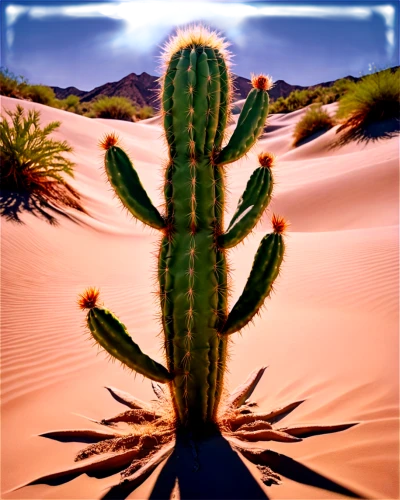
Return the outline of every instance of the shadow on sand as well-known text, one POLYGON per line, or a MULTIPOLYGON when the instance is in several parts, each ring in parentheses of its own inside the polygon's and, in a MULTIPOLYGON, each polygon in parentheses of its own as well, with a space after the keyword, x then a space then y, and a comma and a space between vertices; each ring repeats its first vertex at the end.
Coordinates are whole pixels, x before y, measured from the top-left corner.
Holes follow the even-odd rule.
MULTIPOLYGON (((251 473, 237 451, 250 461, 261 467, 260 472, 260 482, 262 468, 269 468, 271 472, 302 484, 316 487, 353 498, 364 498, 357 493, 314 471, 308 467, 282 454, 269 450, 264 450, 254 459, 254 449, 246 448, 239 446, 232 445, 221 435, 217 435, 202 441, 195 446, 186 439, 178 439, 175 449, 163 466, 150 496, 150 500, 173 498, 174 488, 179 488, 180 499, 222 499, 226 500, 251 499, 265 499, 269 498, 261 486, 251 473)), ((109 490, 102 498, 107 499, 126 499, 135 488, 131 484, 122 482, 109 490)))
POLYGON ((400 130, 400 119, 389 119, 391 120, 377 121, 364 126, 346 127, 341 127, 336 131, 341 136, 332 144, 331 149, 343 146, 353 141, 360 143, 367 143, 383 139, 389 139, 399 134, 400 130))
MULTIPOLYGON (((117 472, 121 472, 121 479, 103 493, 102 499, 125 499, 150 476, 157 467, 161 467, 150 496, 150 500, 175 498, 178 494, 181 499, 268 499, 265 488, 262 483, 266 486, 278 485, 288 479, 295 482, 352 498, 366 498, 357 493, 285 455, 265 448, 257 448, 256 441, 262 440, 264 446, 272 440, 282 441, 282 434, 287 442, 288 437, 296 438, 290 446, 304 438, 336 432, 346 431, 358 423, 345 423, 328 426, 322 425, 289 426, 274 430, 269 423, 267 428, 268 435, 251 440, 252 444, 239 438, 239 431, 236 436, 234 430, 223 435, 214 426, 209 435, 196 439, 186 430, 179 430, 170 444, 166 444, 150 458, 132 472, 124 475, 127 466, 134 460, 139 460, 135 446, 130 445, 119 454, 115 453, 105 457, 97 456, 93 462, 78 461, 69 469, 43 476, 18 487, 16 489, 35 484, 61 485, 85 473, 91 477, 102 478, 109 477, 117 472), (256 468, 257 479, 247 466, 250 461, 252 469, 256 468)), ((64 442, 109 442, 115 437, 107 425, 107 430, 69 430, 51 431, 41 436, 64 442)), ((300 399, 268 414, 268 422, 276 424, 305 401, 300 399)), ((253 414, 246 407, 240 417, 257 419, 257 413, 253 414)))
MULTIPOLYGON (((72 221, 78 224, 78 219, 62 211, 62 210, 51 204, 39 195, 27 193, 20 193, 2 190, 0 192, 0 215, 9 221, 21 224, 25 223, 21 220, 21 216, 24 212, 28 212, 52 225, 57 226, 59 223, 57 217, 64 218, 72 221)), ((83 208, 78 211, 86 213, 83 208)))

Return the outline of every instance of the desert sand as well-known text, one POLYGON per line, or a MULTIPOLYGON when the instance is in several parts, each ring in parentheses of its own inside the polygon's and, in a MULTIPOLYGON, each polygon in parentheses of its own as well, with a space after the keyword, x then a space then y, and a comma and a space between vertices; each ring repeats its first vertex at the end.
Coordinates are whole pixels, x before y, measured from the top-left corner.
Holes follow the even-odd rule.
MULTIPOLYGON (((286 238, 287 251, 282 273, 261 315, 239 335, 235 333, 226 385, 228 392, 245 380, 249 372, 259 366, 269 366, 253 396, 263 412, 296 401, 305 400, 281 422, 285 425, 358 423, 345 431, 308 437, 297 443, 251 443, 246 446, 269 449, 285 455, 292 466, 280 470, 281 485, 264 486, 259 469, 218 441, 205 443, 199 451, 200 471, 190 470, 183 449, 174 462, 164 463, 128 498, 156 498, 171 494, 175 498, 225 498, 326 499, 351 497, 329 486, 332 482, 363 498, 399 499, 399 317, 398 275, 399 137, 332 148, 337 127, 293 150, 291 146, 293 128, 305 109, 290 114, 270 116, 266 132, 248 157, 226 168, 229 193, 227 223, 252 171, 257 167, 257 153, 269 150, 277 155, 274 198, 258 229, 237 248, 229 251, 233 272, 232 306, 241 293, 261 237, 269 231, 272 212, 285 216, 292 223, 286 238), (302 465, 317 473, 307 476, 302 465)), ((68 218, 57 215, 57 227, 30 213, 21 214, 22 225, 2 218, 2 441, 1 445, 2 499, 89 499, 100 498, 120 476, 94 478, 84 474, 70 481, 12 489, 39 476, 69 467, 83 443, 61 442, 37 436, 46 431, 65 428, 97 428, 96 424, 83 419, 81 415, 100 420, 123 410, 103 387, 109 384, 147 401, 154 399, 150 382, 112 363, 87 338, 83 312, 77 309, 77 297, 87 286, 99 286, 103 303, 119 316, 144 351, 162 363, 157 296, 153 281, 158 234, 134 221, 120 206, 105 178, 98 141, 104 134, 117 131, 155 205, 161 205, 162 164, 167 155, 158 119, 137 123, 91 119, 37 104, 2 97, 2 108, 13 109, 18 105, 40 110, 42 125, 57 119, 63 122, 55 137, 66 140, 74 147, 75 179, 71 182, 82 195, 82 202, 91 216, 66 211, 68 218)), ((333 114, 335 104, 326 107, 333 114)))

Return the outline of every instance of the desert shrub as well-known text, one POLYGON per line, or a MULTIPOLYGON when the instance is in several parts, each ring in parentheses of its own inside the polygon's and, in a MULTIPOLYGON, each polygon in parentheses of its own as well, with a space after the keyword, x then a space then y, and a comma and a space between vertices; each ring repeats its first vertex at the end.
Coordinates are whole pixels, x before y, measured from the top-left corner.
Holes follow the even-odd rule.
POLYGON ((92 105, 91 109, 97 118, 108 118, 124 120, 131 121, 133 116, 136 114, 136 109, 131 100, 127 98, 123 97, 107 97, 103 96, 96 100, 92 105))
POLYGON ((306 106, 308 101, 309 101, 307 91, 305 90, 296 90, 292 92, 291 92, 288 97, 287 97, 285 102, 288 113, 289 112, 295 111, 302 108, 306 106))
POLYGON ((34 102, 50 106, 56 107, 56 99, 55 95, 54 90, 49 87, 42 85, 29 85, 24 93, 24 97, 34 102))
POLYGON ((286 113, 287 111, 286 101, 284 97, 280 97, 273 102, 272 101, 269 107, 269 112, 270 114, 281 113, 286 113))
POLYGON ((27 81, 24 77, 15 75, 6 68, 2 67, 0 69, 0 94, 8 97, 19 98, 23 98, 24 93, 28 85, 27 81))
POLYGON ((270 105, 270 114, 279 113, 286 113, 298 110, 315 103, 328 104, 338 101, 347 91, 351 89, 354 84, 351 80, 346 79, 342 79, 335 82, 331 87, 324 87, 318 86, 310 89, 296 90, 290 93, 288 97, 280 97, 270 105))
POLYGON ((349 88, 347 92, 339 101, 339 107, 337 113, 337 118, 345 120, 338 131, 345 129, 364 129, 373 123, 400 118, 400 70, 399 68, 394 71, 389 69, 368 75, 364 77, 358 82, 349 88))
POLYGON ((344 78, 339 80, 338 80, 330 87, 326 88, 324 97, 323 104, 328 104, 336 102, 346 94, 350 90, 357 84, 349 79, 344 78))
POLYGON ((325 131, 334 126, 334 121, 326 111, 322 110, 321 105, 313 105, 304 115, 302 119, 297 123, 293 134, 294 140, 293 145, 296 146, 305 139, 320 131, 325 131))
POLYGON ((81 102, 79 107, 80 111, 80 115, 81 114, 84 116, 91 118, 95 118, 97 116, 96 115, 93 110, 93 101, 87 101, 85 102, 81 102))
POLYGON ((318 87, 311 89, 309 103, 308 101, 307 105, 314 103, 329 104, 336 102, 345 95, 347 91, 355 85, 353 81, 345 78, 338 80, 329 87, 318 87))
POLYGON ((303 108, 315 102, 322 102, 323 89, 320 86, 314 89, 310 89, 296 90, 290 93, 288 97, 284 98, 280 97, 274 102, 270 105, 270 113, 286 113, 298 110, 303 108))
POLYGON ((140 120, 141 120, 153 117, 154 115, 154 109, 150 106, 145 106, 141 108, 136 112, 136 117, 140 120))
POLYGON ((60 122, 53 122, 41 129, 40 124, 40 112, 31 109, 26 116, 22 106, 17 106, 15 111, 7 111, 10 121, 4 116, 0 122, 0 151, 1 173, 1 187, 3 192, 28 194, 45 203, 49 203, 59 207, 66 206, 85 211, 79 202, 79 194, 64 180, 63 173, 73 177, 73 163, 62 155, 71 152, 73 148, 65 141, 57 141, 49 138, 50 134, 60 126, 60 122))
POLYGON ((63 99, 58 101, 58 107, 63 110, 79 114, 81 114, 80 98, 77 96, 72 94, 63 99))

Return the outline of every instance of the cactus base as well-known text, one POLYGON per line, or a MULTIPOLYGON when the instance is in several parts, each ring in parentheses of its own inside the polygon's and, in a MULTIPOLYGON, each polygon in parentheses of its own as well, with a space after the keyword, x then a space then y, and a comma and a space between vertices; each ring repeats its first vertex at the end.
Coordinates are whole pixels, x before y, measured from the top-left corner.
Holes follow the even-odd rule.
POLYGON ((203 423, 200 427, 191 429, 179 425, 179 421, 175 419, 172 404, 160 384, 152 383, 157 400, 150 405, 122 391, 107 387, 114 399, 130 409, 113 417, 97 421, 89 419, 101 426, 101 430, 88 429, 51 431, 41 435, 50 438, 60 440, 68 439, 77 441, 88 440, 93 442, 77 453, 74 466, 66 470, 46 475, 29 482, 25 486, 46 482, 64 477, 71 479, 83 473, 94 473, 102 471, 102 475, 113 475, 117 469, 121 472, 121 481, 110 488, 103 498, 118 498, 123 491, 132 491, 145 481, 159 464, 174 453, 177 438, 182 440, 191 446, 193 459, 193 470, 197 470, 201 465, 197 449, 203 439, 213 434, 220 434, 228 440, 235 438, 231 443, 232 448, 257 465, 265 478, 265 466, 272 467, 271 473, 280 473, 279 465, 282 456, 278 454, 265 456, 265 451, 238 447, 238 439, 244 442, 267 441, 294 443, 311 436, 345 430, 355 425, 354 423, 327 426, 315 425, 291 426, 285 427, 280 421, 302 404, 303 400, 292 402, 270 412, 256 412, 257 404, 249 399, 265 371, 265 366, 251 373, 246 382, 232 392, 220 414, 217 422, 203 423))

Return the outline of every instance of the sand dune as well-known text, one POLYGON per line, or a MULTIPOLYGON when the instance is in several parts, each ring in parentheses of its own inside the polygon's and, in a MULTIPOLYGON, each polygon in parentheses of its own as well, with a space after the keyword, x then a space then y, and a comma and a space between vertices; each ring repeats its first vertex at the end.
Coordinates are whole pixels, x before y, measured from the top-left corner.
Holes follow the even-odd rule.
MULTIPOLYGON (((269 229, 272 210, 286 216, 292 223, 287 241, 287 256, 273 296, 253 325, 234 337, 227 389, 233 389, 257 366, 269 365, 254 397, 264 412, 294 401, 305 400, 281 422, 286 425, 359 423, 345 431, 310 437, 298 443, 271 443, 267 448, 280 453, 341 486, 366 498, 399 499, 398 286, 399 143, 397 138, 331 149, 336 133, 335 128, 294 150, 291 146, 291 132, 304 110, 289 114, 270 116, 267 131, 249 157, 227 167, 230 194, 226 221, 232 213, 250 175, 257 165, 256 154, 263 149, 277 153, 275 196, 269 210, 253 235, 230 253, 234 278, 233 303, 242 291, 259 241, 269 229)), ((88 286, 100 286, 103 303, 118 315, 145 352, 162 362, 155 289, 151 279, 155 270, 156 232, 132 221, 114 197, 104 175, 98 141, 104 134, 116 130, 129 153, 154 204, 161 206, 162 163, 167 156, 158 119, 137 123, 90 119, 36 104, 2 97, 2 107, 12 110, 18 104, 41 111, 42 123, 59 120, 63 123, 56 135, 69 141, 75 150, 71 157, 76 163, 76 186, 91 217, 79 214, 74 219, 60 218, 57 228, 30 213, 22 214, 23 225, 2 219, 2 498, 99 498, 118 477, 100 479, 83 475, 69 482, 53 485, 39 484, 10 492, 9 490, 40 475, 69 467, 82 443, 60 443, 37 435, 53 429, 97 427, 76 414, 100 419, 120 412, 120 407, 103 388, 107 385, 117 386, 146 401, 154 398, 149 381, 123 370, 85 340, 84 315, 76 308, 76 298, 88 286)), ((181 495, 190 496, 190 488, 202 488, 203 493, 228 492, 226 498, 243 498, 243 485, 260 498, 283 499, 345 498, 312 478, 310 485, 301 466, 283 467, 282 485, 265 486, 256 467, 244 459, 247 472, 233 473, 234 459, 224 453, 223 446, 205 444, 202 457, 219 457, 218 473, 206 462, 201 473, 187 472, 188 483, 181 482, 181 495)), ((128 498, 147 498, 163 484, 163 465, 128 498)))

